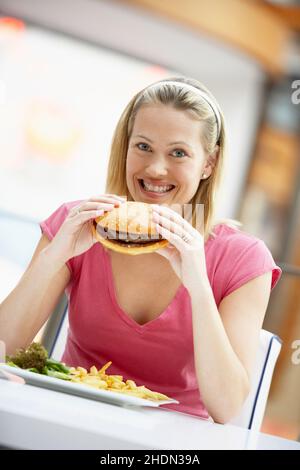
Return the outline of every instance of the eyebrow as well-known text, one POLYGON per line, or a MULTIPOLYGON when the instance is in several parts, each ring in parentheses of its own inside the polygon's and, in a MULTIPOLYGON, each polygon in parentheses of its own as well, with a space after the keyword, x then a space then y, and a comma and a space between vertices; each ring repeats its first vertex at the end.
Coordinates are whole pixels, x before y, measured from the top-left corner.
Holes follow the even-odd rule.
MULTIPOLYGON (((170 146, 176 144, 183 144, 187 146, 192 149, 192 147, 187 143, 183 141, 175 141, 177 142, 172 142, 168 144, 170 146)), ((153 141, 147 137, 140 134, 136 134, 138 135, 133 136, 133 138, 138 137, 142 138, 150 142, 151 143, 153 143, 153 141)))

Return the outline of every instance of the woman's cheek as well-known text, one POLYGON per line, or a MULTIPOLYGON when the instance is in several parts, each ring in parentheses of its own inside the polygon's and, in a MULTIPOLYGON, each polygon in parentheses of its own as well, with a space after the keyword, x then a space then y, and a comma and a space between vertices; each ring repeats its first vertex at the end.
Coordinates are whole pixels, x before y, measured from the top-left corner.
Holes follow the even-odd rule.
POLYGON ((131 172, 135 171, 134 170, 138 165, 138 160, 135 154, 130 152, 130 153, 127 154, 127 160, 126 164, 127 168, 127 171, 131 173, 131 172))

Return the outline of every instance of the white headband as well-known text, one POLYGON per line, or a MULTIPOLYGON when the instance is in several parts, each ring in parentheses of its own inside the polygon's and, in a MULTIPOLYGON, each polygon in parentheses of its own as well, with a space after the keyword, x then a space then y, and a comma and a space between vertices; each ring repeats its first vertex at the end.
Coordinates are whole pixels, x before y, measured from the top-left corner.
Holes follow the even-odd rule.
POLYGON ((184 88, 188 89, 193 92, 196 93, 204 99, 209 105, 214 113, 215 117, 216 117, 218 133, 217 131, 218 139, 220 134, 221 126, 221 119, 220 114, 217 108, 211 99, 207 94, 205 91, 203 91, 196 87, 191 85, 184 82, 171 81, 165 80, 167 81, 162 81, 149 86, 149 87, 146 88, 151 88, 163 84, 180 85, 184 88))

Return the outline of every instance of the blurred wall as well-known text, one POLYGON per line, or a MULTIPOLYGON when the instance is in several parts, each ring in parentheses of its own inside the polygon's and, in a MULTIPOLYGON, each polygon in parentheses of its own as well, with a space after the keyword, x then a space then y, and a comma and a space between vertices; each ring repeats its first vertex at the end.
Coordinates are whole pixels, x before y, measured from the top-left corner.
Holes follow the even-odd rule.
MULTIPOLYGON (((0 0, 0 12, 7 15, 13 15, 46 28, 82 39, 100 47, 120 52, 132 58, 136 58, 162 67, 166 70, 195 77, 204 83, 215 95, 225 114, 228 132, 228 156, 223 183, 218 202, 217 211, 220 216, 235 216, 242 191, 261 110, 261 103, 264 81, 264 74, 256 63, 236 50, 211 38, 192 31, 182 26, 114 1, 71 0, 55 0, 40 2, 36 0, 0 0)), ((93 193, 101 191, 104 186, 105 176, 105 164, 99 162, 102 166, 99 172, 101 178, 97 184, 82 185, 73 188, 73 198, 88 197, 88 190, 93 193)), ((110 118, 114 122, 130 97, 126 91, 122 98, 122 76, 118 79, 119 109, 115 105, 110 118)), ((108 135, 102 150, 102 155, 108 155, 108 135)), ((108 117, 102 114, 103 110, 99 108, 99 122, 108 117)), ((48 205, 44 206, 46 216, 48 211, 55 208, 48 205)), ((117 88, 114 82, 111 90, 112 98, 117 88)), ((131 88, 131 94, 140 88, 131 88)))

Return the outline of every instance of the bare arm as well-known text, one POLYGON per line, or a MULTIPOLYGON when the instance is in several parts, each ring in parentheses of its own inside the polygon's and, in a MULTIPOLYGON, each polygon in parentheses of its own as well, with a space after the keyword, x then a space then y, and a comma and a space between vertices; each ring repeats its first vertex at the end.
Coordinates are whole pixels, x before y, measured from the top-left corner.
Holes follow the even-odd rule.
POLYGON ((61 261, 56 260, 52 255, 50 242, 46 236, 42 235, 29 265, 16 286, 0 305, 0 339, 6 343, 6 348, 7 354, 13 354, 18 347, 27 347, 53 311, 59 299, 70 280, 71 274, 67 266, 61 261))
POLYGON ((196 373, 202 398, 209 413, 217 423, 225 423, 238 414, 250 390, 250 379, 259 340, 259 336, 269 299, 272 273, 268 272, 248 282, 224 298, 217 309, 210 286, 202 292, 200 290, 192 296, 193 326, 196 373))
POLYGON ((44 234, 41 238, 29 265, 16 287, 4 300, 0 305, 0 339, 6 343, 7 354, 13 354, 17 348, 28 346, 53 311, 59 299, 71 278, 71 274, 67 266, 66 261, 85 252, 97 241, 93 236, 91 229, 91 221, 105 211, 112 210, 115 205, 119 205, 125 200, 121 196, 107 194, 90 198, 71 209, 54 237, 50 242, 44 234))

